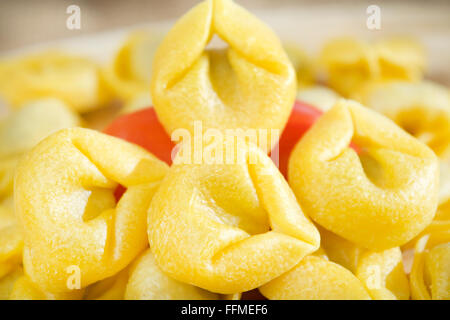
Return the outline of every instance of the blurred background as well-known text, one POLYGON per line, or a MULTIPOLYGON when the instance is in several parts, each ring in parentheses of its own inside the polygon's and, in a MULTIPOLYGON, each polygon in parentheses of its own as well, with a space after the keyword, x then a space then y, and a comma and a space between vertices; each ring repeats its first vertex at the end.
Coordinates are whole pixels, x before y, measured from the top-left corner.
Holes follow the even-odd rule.
MULTIPOLYGON (((343 0, 339 1, 321 0, 235 0, 272 26, 283 40, 295 41, 312 53, 316 52, 327 39, 344 35, 355 36, 366 39, 392 35, 405 35, 417 38, 425 45, 430 63, 428 71, 437 79, 448 83, 450 67, 450 0, 422 1, 401 1, 397 0, 383 1, 367 1, 343 0), (377 4, 381 10, 381 30, 369 30, 366 26, 367 6, 377 4)), ((83 0, 1 0, 0 5, 0 54, 6 54, 26 46, 76 37, 145 24, 158 26, 164 29, 199 1, 195 0, 83 0), (66 21, 69 15, 66 11, 67 7, 74 4, 81 8, 81 30, 69 30, 66 26, 66 21)))

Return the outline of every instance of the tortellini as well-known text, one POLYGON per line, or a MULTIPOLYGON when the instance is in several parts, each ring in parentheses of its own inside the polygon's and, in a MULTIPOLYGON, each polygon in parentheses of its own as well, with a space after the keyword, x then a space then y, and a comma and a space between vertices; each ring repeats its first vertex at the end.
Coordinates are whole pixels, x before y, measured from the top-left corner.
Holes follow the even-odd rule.
POLYGON ((264 285, 259 289, 263 295, 272 300, 312 300, 316 299, 323 300, 367 300, 371 299, 369 294, 359 279, 355 277, 352 273, 343 267, 335 263, 314 255, 310 255, 302 259, 300 263, 288 272, 264 285))
MULTIPOLYGON (((201 121, 204 129, 212 128, 217 129, 283 129, 292 109, 296 90, 296 74, 279 40, 271 30, 245 10, 229 0, 208 0, 199 4, 181 18, 167 35, 158 49, 154 58, 151 86, 151 94, 158 117, 169 134, 180 127, 194 133, 194 121, 201 121), (209 50, 205 48, 214 33, 229 44, 229 48, 221 50, 209 50)), ((270 150, 270 146, 261 145, 266 151, 270 150)))
MULTIPOLYGON (((144 31, 137 31, 129 35, 124 44, 119 50, 114 59, 112 65, 104 69, 102 73, 110 90, 121 99, 126 102, 144 94, 150 99, 149 91, 153 57, 158 46, 162 38, 161 36, 144 31)), ((150 102, 147 106, 151 104, 151 99, 150 102)))
POLYGON ((375 43, 367 43, 349 38, 340 38, 332 41, 325 45, 321 53, 320 60, 328 75, 328 82, 331 87, 344 96, 348 97, 351 94, 367 81, 395 79, 411 81, 421 80, 424 67, 424 51, 421 45, 409 39, 396 38, 375 43))
POLYGON ((99 67, 93 62, 85 58, 71 55, 56 51, 50 51, 16 59, 6 60, 0 61, 0 94, 12 107, 19 107, 25 103, 35 100, 45 98, 57 98, 65 102, 69 107, 78 112, 86 112, 97 108, 103 105, 107 99, 107 94, 105 91, 104 84, 100 76, 99 67))
POLYGON ((413 265, 410 276, 411 292, 412 298, 418 300, 427 300, 431 299, 446 300, 450 300, 450 200, 439 207, 435 218, 431 224, 415 239, 410 243, 415 244, 413 265))
POLYGON ((19 266, 4 277, 0 277, 0 300, 7 300, 9 299, 15 283, 23 274, 23 268, 19 266))
MULTIPOLYGON (((341 38, 326 44, 318 60, 309 56, 293 43, 281 42, 267 26, 231 0, 205 0, 185 14, 164 38, 158 34, 138 30, 128 35, 111 62, 102 68, 88 58, 51 51, 0 61, 0 98, 12 107, 10 115, 0 121, 0 300, 142 300, 335 299, 379 300, 450 299, 450 93, 448 88, 422 79, 425 65, 422 45, 404 38, 367 42, 341 38), (175 148, 153 136, 151 128, 142 133, 150 140, 141 145, 172 151, 171 167, 138 145, 81 126, 99 129, 114 117, 153 105, 163 128, 173 141, 181 141, 175 148), (287 182, 276 162, 282 159, 288 164, 287 182), (90 112, 109 103, 109 108, 90 112)), ((126 133, 136 121, 121 122, 120 131, 126 133)))
POLYGON ((416 83, 410 83, 402 81, 391 81, 387 82, 379 82, 369 83, 361 88, 354 96, 364 104, 394 120, 398 125, 429 146, 440 157, 440 186, 439 203, 442 204, 450 200, 450 94, 448 88, 427 81, 416 83))
POLYGON ((161 270, 176 280, 194 285, 212 292, 227 294, 249 291, 277 277, 297 265, 302 258, 318 249, 320 241, 320 236, 316 228, 303 213, 287 183, 268 156, 256 146, 250 145, 245 152, 239 153, 233 164, 199 164, 179 163, 177 158, 183 151, 183 147, 155 195, 149 209, 148 228, 150 247, 161 270))
POLYGON ((154 193, 167 170, 167 165, 154 157, 143 149, 119 139, 105 135, 89 129, 74 128, 61 130, 45 139, 23 158, 17 170, 15 182, 15 199, 16 213, 23 227, 24 235, 24 248, 23 263, 27 274, 34 283, 44 290, 55 293, 67 292, 68 268, 74 267, 79 268, 81 288, 115 274, 129 264, 148 245, 146 227, 147 209, 154 193), (113 192, 119 184, 128 189, 116 204, 113 192))
POLYGON ((131 273, 130 278, 126 287, 125 299, 130 300, 215 300, 219 299, 219 295, 199 288, 192 285, 174 280, 162 272, 158 266, 153 255, 149 249, 131 266, 131 273))
POLYGON ((416 236, 432 221, 436 211, 438 200, 438 185, 439 171, 437 158, 429 148, 406 133, 387 118, 356 103, 348 100, 339 100, 334 107, 322 116, 305 135, 296 146, 290 156, 288 174, 290 184, 306 214, 320 225, 342 237, 368 249, 382 250, 402 245, 416 236), (352 140, 362 149, 359 155, 349 147, 352 140))
POLYGON ((288 42, 283 44, 284 49, 286 52, 296 72, 297 76, 297 84, 299 88, 307 87, 313 84, 315 80, 315 65, 311 57, 299 47, 293 43, 288 42))
POLYGON ((87 300, 123 300, 124 298, 125 292, 129 278, 129 267, 126 268, 114 275, 110 277, 103 280, 97 282, 87 287, 85 292, 84 299, 87 300))
POLYGON ((356 272, 360 258, 367 249, 362 248, 354 243, 347 240, 321 227, 318 227, 321 235, 321 247, 324 251, 327 257, 332 261, 339 264, 353 273, 357 273, 356 272))
MULTIPOLYGON (((307 299, 317 298, 322 299, 335 297, 333 299, 346 299, 345 285, 338 287, 334 281, 334 272, 346 274, 354 284, 358 283, 348 273, 340 268, 335 266, 336 263, 351 272, 361 283, 365 287, 366 291, 372 299, 381 300, 385 300, 400 299, 404 300, 409 298, 409 282, 402 263, 402 253, 398 247, 378 252, 373 251, 362 248, 349 241, 342 238, 322 228, 319 228, 321 235, 321 244, 322 254, 315 253, 315 255, 335 263, 333 264, 313 259, 309 263, 314 265, 318 264, 322 266, 322 277, 315 275, 311 278, 318 282, 323 281, 319 286, 311 284, 306 289, 298 283, 291 284, 291 286, 297 285, 305 291, 302 295, 307 299), (335 296, 320 296, 325 292, 335 296)), ((298 270, 304 270, 303 266, 298 270)))
POLYGON ((373 82, 366 85, 353 95, 363 104, 385 115, 393 120, 401 127, 428 145, 435 151, 437 155, 441 155, 450 145, 450 94, 448 89, 433 83, 427 81, 416 83, 412 83, 401 81, 390 81, 386 82, 373 82))
POLYGON ((22 274, 15 281, 10 294, 9 299, 14 300, 80 300, 83 296, 84 290, 73 290, 69 292, 59 293, 53 293, 43 290, 38 286, 26 275, 22 274))
POLYGON ((3 205, 0 205, 0 280, 19 267, 22 259, 23 242, 21 233, 17 224, 14 214, 13 209, 3 205))
POLYGON ((378 300, 405 300, 409 299, 409 284, 408 279, 404 270, 402 259, 402 251, 397 247, 379 252, 367 251, 362 254, 359 260, 355 275, 364 283, 372 298, 378 300))
POLYGON ((419 300, 427 300, 431 299, 446 300, 450 300, 450 237, 447 232, 446 240, 442 239, 442 243, 431 245, 427 244, 430 235, 426 235, 417 241, 415 248, 414 260, 411 272, 410 278, 412 298, 419 300))
POLYGON ((54 132, 63 128, 72 127, 80 125, 81 121, 78 115, 73 112, 61 101, 54 99, 43 99, 28 103, 19 110, 15 111, 5 119, 0 122, 0 197, 6 196, 12 193, 14 174, 17 163, 23 154, 30 149, 42 139, 54 132))

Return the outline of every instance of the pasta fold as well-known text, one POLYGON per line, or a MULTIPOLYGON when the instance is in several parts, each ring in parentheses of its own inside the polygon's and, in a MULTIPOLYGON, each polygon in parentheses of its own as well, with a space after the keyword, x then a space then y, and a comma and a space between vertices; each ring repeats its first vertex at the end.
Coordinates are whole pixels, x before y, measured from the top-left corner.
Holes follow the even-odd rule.
POLYGON ((81 288, 115 274, 128 265, 148 244, 146 233, 146 212, 155 191, 167 170, 167 165, 143 149, 127 142, 89 129, 74 128, 61 130, 45 139, 23 158, 17 170, 15 182, 15 209, 24 230, 24 251, 23 262, 28 277, 42 289, 51 292, 68 292, 67 280, 70 275, 68 268, 79 268, 81 288), (127 189, 116 205, 114 192, 119 183, 127 189))
POLYGON ((163 272, 179 281, 191 284, 210 291, 225 294, 248 291, 258 287, 294 267, 303 257, 319 248, 320 236, 316 228, 303 213, 288 185, 269 157, 260 149, 251 144, 245 151, 240 153, 234 164, 196 164, 178 163, 177 158, 155 195, 149 210, 148 229, 150 246, 157 262, 163 272))
MULTIPOLYGON (((179 20, 165 38, 155 54, 151 84, 151 94, 159 119, 169 134, 180 127, 193 132, 194 121, 201 121, 205 130, 209 128, 220 129, 283 129, 291 112, 296 93, 296 74, 279 40, 271 30, 247 11, 229 0, 207 0, 194 7, 179 20), (228 49, 207 49, 206 46, 215 33, 230 45, 228 49)), ((262 145, 264 149, 270 150, 270 146, 262 145)))
POLYGON ((125 299, 130 300, 217 300, 221 297, 219 295, 179 281, 172 279, 161 271, 157 264, 153 255, 149 248, 135 261, 131 267, 130 278, 126 287, 125 299))
POLYGON ((438 244, 428 243, 430 235, 425 235, 417 241, 415 248, 414 259, 410 277, 410 281, 412 298, 418 300, 450 300, 450 238, 447 233, 447 237, 443 239, 438 244))
POLYGON ((12 107, 17 108, 31 101, 52 97, 63 101, 73 110, 81 113, 94 110, 102 106, 109 98, 104 86, 99 67, 92 61, 84 57, 71 55, 57 51, 49 51, 14 59, 5 59, 0 62, 0 94, 12 107))
POLYGON ((317 256, 311 255, 304 258, 299 264, 289 271, 259 288, 260 292, 266 297, 272 300, 371 300, 370 296, 359 279, 348 270, 338 264, 317 256))
POLYGON ((303 209, 314 221, 336 234, 362 247, 378 251, 402 245, 416 236, 433 220, 438 203, 439 171, 437 158, 429 148, 409 135, 388 119, 354 102, 346 100, 339 100, 336 105, 321 117, 297 144, 290 156, 288 174, 289 182, 303 209), (362 149, 359 154, 349 147, 350 141, 354 141, 362 149))

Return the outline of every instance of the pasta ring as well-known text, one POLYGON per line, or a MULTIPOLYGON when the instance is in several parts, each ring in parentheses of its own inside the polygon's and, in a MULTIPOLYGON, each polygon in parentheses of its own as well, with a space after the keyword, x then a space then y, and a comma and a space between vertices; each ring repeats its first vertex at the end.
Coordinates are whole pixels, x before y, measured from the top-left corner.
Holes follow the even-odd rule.
POLYGON ((218 164, 204 165, 178 163, 177 159, 183 150, 183 146, 175 161, 154 197, 149 210, 148 229, 150 246, 157 262, 164 273, 179 281, 191 284, 210 291, 225 294, 248 291, 258 287, 294 267, 303 257, 319 248, 320 236, 316 228, 303 213, 288 185, 269 157, 260 149, 251 144, 245 151, 241 153, 234 164, 218 164))
POLYGON ((331 87, 341 94, 347 97, 352 95, 362 85, 371 81, 399 80, 412 81, 417 81, 421 79, 423 75, 424 63, 424 50, 420 44, 410 39, 402 38, 395 38, 374 43, 368 43, 349 38, 340 38, 329 42, 324 47, 321 53, 320 60, 328 73, 328 81, 331 87))
POLYGON ((289 182, 303 209, 315 222, 338 235, 363 247, 379 251, 402 245, 420 233, 433 219, 438 204, 439 171, 437 158, 429 148, 403 131, 387 118, 354 102, 346 100, 339 100, 334 107, 320 118, 298 143, 290 156, 288 174, 289 182), (360 156, 348 146, 352 140, 359 146, 364 147, 360 156))
POLYGON ((92 61, 83 57, 71 55, 56 51, 48 51, 13 60, 5 60, 0 63, 0 93, 11 106, 17 108, 30 101, 52 97, 57 98, 63 101, 75 111, 81 113, 91 111, 101 106, 108 98, 100 74, 99 67, 92 61))
POLYGON ((12 272, 20 265, 22 257, 23 242, 21 233, 15 219, 13 210, 4 205, 0 205, 0 280, 12 272))
POLYGON ((15 281, 12 287, 9 298, 11 300, 81 300, 83 296, 84 290, 82 289, 78 290, 74 290, 70 292, 59 293, 55 293, 47 292, 43 290, 32 281, 29 277, 22 273, 15 281))
POLYGON ((289 271, 259 288, 260 292, 266 297, 272 300, 367 300, 371 300, 370 296, 359 279, 354 276, 351 272, 338 264, 316 256, 310 255, 301 260, 299 264, 289 271))
POLYGON ((149 249, 135 261, 131 267, 130 277, 126 287, 125 300, 219 300, 219 295, 185 283, 179 282, 170 278, 162 272, 158 266, 154 257, 149 249))
POLYGON ((23 158, 17 170, 15 185, 15 197, 16 213, 23 227, 24 233, 24 252, 23 261, 26 272, 32 281, 45 291, 54 292, 67 292, 68 267, 75 266, 79 268, 81 288, 115 274, 129 264, 148 244, 146 233, 146 212, 153 195, 167 169, 167 165, 143 149, 120 139, 108 136, 89 129, 75 128, 62 130, 45 139, 23 158), (117 204, 113 194, 119 183, 127 189, 117 204))
POLYGON ((150 94, 148 93, 150 84, 150 80, 152 69, 151 63, 158 45, 163 37, 144 31, 138 31, 130 34, 123 45, 117 53, 112 64, 103 70, 102 74, 110 90, 121 99, 125 101, 133 100, 138 96, 145 94, 150 101, 147 106, 151 104, 150 94))
POLYGON ((450 239, 447 233, 447 238, 440 243, 434 246, 428 244, 429 235, 425 235, 417 241, 415 248, 414 259, 410 277, 410 281, 412 298, 418 300, 450 300, 450 239))
POLYGON ((353 96, 358 100, 365 105, 385 115, 395 121, 398 125, 429 146, 436 154, 440 159, 440 187, 439 204, 444 203, 450 199, 450 95, 448 89, 442 86, 426 81, 416 83, 412 83, 401 81, 390 81, 388 82, 373 82, 365 85, 353 96))
POLYGON ((13 287, 17 279, 23 275, 23 271, 22 267, 18 266, 18 267, 9 273, 5 276, 0 278, 0 300, 8 300, 13 289, 13 287))
POLYGON ((54 99, 40 99, 42 100, 31 101, 4 119, 0 124, 0 197, 12 194, 14 176, 16 166, 22 155, 41 140, 50 134, 63 128, 72 127, 80 125, 81 120, 77 114, 70 110, 68 106, 60 100, 54 99))
POLYGON ((319 228, 321 235, 321 245, 328 258, 332 261, 339 264, 350 271, 363 283, 373 300, 407 300, 409 297, 409 284, 408 279, 403 267, 402 256, 401 250, 397 247, 378 252, 365 249, 360 247, 355 244, 328 231, 323 228, 319 228))
POLYGON ((108 278, 102 280, 91 285, 86 288, 84 298, 86 300, 123 300, 129 277, 129 267, 126 268, 114 275, 108 278))
MULTIPOLYGON (((169 134, 181 127, 193 133, 194 120, 201 121, 205 130, 211 128, 220 130, 241 128, 283 130, 292 109, 296 90, 296 74, 279 40, 271 30, 244 9, 229 0, 208 0, 199 4, 181 18, 167 35, 155 54, 151 84, 151 94, 158 117, 169 134), (209 50, 205 49, 214 32, 231 46, 225 50, 209 50)), ((271 148, 263 145, 264 150, 271 148)))
POLYGON ((387 82, 371 82, 362 87, 354 96, 359 101, 363 104, 387 116, 408 132, 420 139, 433 149, 437 155, 441 155, 450 145, 450 95, 447 88, 438 85, 431 82, 425 81, 417 83, 411 83, 403 81, 389 81, 387 82))
POLYGON ((364 252, 359 259, 357 268, 355 274, 365 285, 369 293, 374 300, 408 300, 410 295, 409 282, 403 266, 401 249, 398 247, 397 247, 379 252, 369 251, 364 252))

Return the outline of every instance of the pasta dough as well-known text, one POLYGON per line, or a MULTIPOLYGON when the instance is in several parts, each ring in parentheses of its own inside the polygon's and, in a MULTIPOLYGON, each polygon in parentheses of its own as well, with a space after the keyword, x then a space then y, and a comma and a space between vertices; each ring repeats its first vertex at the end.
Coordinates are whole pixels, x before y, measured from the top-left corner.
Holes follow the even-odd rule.
POLYGON ((447 237, 439 244, 435 245, 427 245, 429 235, 425 235, 417 241, 415 248, 414 260, 411 272, 410 278, 412 298, 418 300, 427 300, 431 299, 444 300, 450 300, 450 238, 447 233, 447 237))
MULTIPOLYGON (((168 34, 157 51, 154 59, 151 89, 152 98, 159 119, 169 134, 179 128, 187 129, 193 134, 194 121, 201 121, 204 129, 212 128, 221 130, 241 128, 264 129, 283 129, 291 112, 295 96, 296 86, 296 77, 295 72, 280 42, 271 30, 242 8, 228 0, 208 0, 199 4, 181 18, 168 34), (209 50, 205 49, 214 32, 231 46, 224 50, 209 50)), ((271 146, 261 145, 268 152, 271 146)))
POLYGON ((55 51, 49 51, 13 60, 4 60, 0 62, 0 95, 13 107, 17 108, 28 102, 45 98, 56 98, 63 101, 71 108, 75 111, 82 113, 96 109, 102 106, 108 98, 103 82, 101 78, 98 66, 93 62, 88 59, 55 51))
POLYGON ((363 247, 375 250, 382 250, 402 245, 420 233, 432 220, 436 211, 438 199, 438 160, 430 149, 406 133, 386 118, 354 102, 341 99, 334 107, 320 118, 298 143, 291 154, 288 172, 289 182, 304 210, 314 221, 338 235, 363 247), (364 148, 359 156, 355 151, 348 147, 352 139, 359 147, 364 148))
POLYGON ((180 282, 172 279, 162 272, 158 266, 153 255, 149 249, 141 255, 133 265, 129 281, 126 288, 125 299, 130 300, 218 300, 220 295, 212 293, 189 284, 180 282))
POLYGON ((324 46, 320 55, 320 61, 327 73, 328 77, 328 82, 331 87, 343 96, 348 97, 361 86, 368 82, 375 80, 396 80, 416 81, 421 79, 423 74, 425 56, 424 51, 420 44, 410 39, 404 38, 394 38, 373 43, 362 42, 351 38, 339 38, 331 41, 324 46))
POLYGON ((213 292, 228 294, 247 291, 256 288, 292 268, 306 255, 318 249, 320 238, 318 231, 303 213, 282 175, 263 151, 254 146, 249 146, 246 153, 241 153, 234 164, 201 165, 178 163, 176 159, 153 199, 149 210, 148 225, 150 246, 157 262, 163 272, 177 280, 191 284, 213 292))
POLYGON ((264 285, 259 289, 263 295, 272 300, 312 300, 316 299, 321 300, 369 300, 370 296, 359 279, 355 277, 352 273, 343 267, 337 264, 316 256, 311 255, 304 258, 296 267, 277 278, 264 285))
POLYGON ((66 283, 68 277, 67 268, 74 266, 79 268, 81 288, 115 274, 126 266, 147 246, 146 225, 146 211, 154 193, 167 169, 167 165, 139 147, 118 139, 87 129, 75 128, 60 131, 50 136, 33 149, 23 160, 17 170, 15 200, 17 214, 23 226, 25 244, 23 261, 28 277, 42 289, 51 292, 64 292, 68 290, 66 283), (113 193, 119 183, 127 189, 116 205, 113 193))
POLYGON ((62 102, 56 99, 42 99, 27 103, 20 109, 16 111, 0 122, 0 198, 12 194, 14 174, 17 163, 23 154, 29 150, 41 140, 50 134, 63 128, 72 127, 80 125, 81 119, 62 102))

